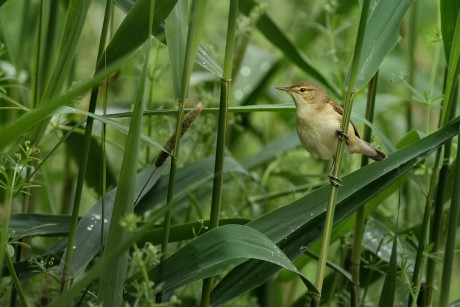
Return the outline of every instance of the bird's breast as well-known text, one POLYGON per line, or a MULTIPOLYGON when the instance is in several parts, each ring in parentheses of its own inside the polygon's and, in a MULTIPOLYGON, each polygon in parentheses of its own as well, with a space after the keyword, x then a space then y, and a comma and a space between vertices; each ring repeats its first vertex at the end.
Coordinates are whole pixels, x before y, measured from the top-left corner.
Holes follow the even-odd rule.
POLYGON ((337 143, 337 132, 340 128, 340 115, 331 108, 330 109, 326 106, 320 110, 305 107, 297 109, 297 119, 296 126, 299 138, 304 147, 311 153, 322 159, 330 159, 335 155, 337 143))

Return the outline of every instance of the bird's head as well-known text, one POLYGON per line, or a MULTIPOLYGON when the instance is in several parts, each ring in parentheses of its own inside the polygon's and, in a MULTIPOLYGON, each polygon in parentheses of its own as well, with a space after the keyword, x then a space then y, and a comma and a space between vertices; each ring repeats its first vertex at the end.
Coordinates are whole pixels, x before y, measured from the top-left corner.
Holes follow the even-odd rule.
POLYGON ((329 99, 329 97, 325 90, 322 87, 315 83, 307 81, 303 81, 292 85, 287 87, 276 87, 278 90, 285 91, 293 97, 295 101, 298 106, 305 104, 311 104, 325 102, 329 99))

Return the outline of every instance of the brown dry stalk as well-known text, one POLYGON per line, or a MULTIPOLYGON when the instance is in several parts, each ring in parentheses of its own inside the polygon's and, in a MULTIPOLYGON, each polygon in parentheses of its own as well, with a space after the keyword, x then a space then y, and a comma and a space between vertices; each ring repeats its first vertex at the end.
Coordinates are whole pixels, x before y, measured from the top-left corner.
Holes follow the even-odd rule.
MULTIPOLYGON (((169 155, 173 153, 176 136, 177 132, 175 131, 169 138, 164 147, 165 151, 161 151, 154 162, 157 167, 161 166, 165 162, 169 155)), ((181 138, 186 132, 198 116, 202 110, 203 105, 200 101, 186 116, 183 121, 180 133, 181 138)))

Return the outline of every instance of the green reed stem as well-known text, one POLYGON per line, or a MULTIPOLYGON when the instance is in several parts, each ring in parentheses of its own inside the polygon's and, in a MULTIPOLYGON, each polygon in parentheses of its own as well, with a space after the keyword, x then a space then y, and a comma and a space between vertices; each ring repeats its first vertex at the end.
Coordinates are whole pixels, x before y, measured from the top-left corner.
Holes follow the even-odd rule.
MULTIPOLYGON (((94 120, 93 117, 88 117, 86 122, 85 135, 77 180, 74 200, 72 210, 72 216, 65 256, 64 266, 61 278, 61 294, 65 289, 66 285, 69 280, 69 273, 76 233, 79 215, 81 198, 83 190, 85 176, 86 174, 90 148, 94 120)), ((112 7, 112 1, 107 0, 105 13, 98 51, 97 59, 99 59, 104 51, 111 13, 112 7)), ((88 108, 88 112, 93 113, 95 112, 99 87, 95 86, 91 92, 90 103, 88 108)))
MULTIPOLYGON (((365 0, 363 3, 354 53, 350 70, 350 78, 344 104, 344 112, 342 122, 342 128, 347 135, 350 119, 353 96, 356 90, 354 88, 357 76, 360 56, 367 23, 368 14, 370 6, 370 0, 365 0)), ((338 187, 331 183, 331 188, 326 215, 322 242, 315 283, 315 287, 319 292, 318 296, 313 296, 312 302, 312 306, 317 306, 319 303, 323 284, 328 253, 329 244, 332 230, 336 200, 338 191, 338 187)), ((335 158, 335 166, 333 170, 333 176, 339 179, 342 159, 345 145, 344 138, 338 138, 338 143, 335 158)))
POLYGON ((10 273, 15 289, 16 290, 22 305, 23 306, 27 307, 28 306, 26 297, 22 287, 21 286, 20 282, 13 265, 11 258, 10 258, 7 253, 7 257, 5 257, 5 259, 6 265, 10 273))
MULTIPOLYGON (((130 234, 130 230, 125 228, 120 222, 124 220, 127 216, 132 215, 134 210, 136 179, 141 140, 145 88, 148 73, 151 47, 150 39, 147 39, 147 43, 142 72, 139 80, 137 92, 124 153, 119 177, 119 181, 114 203, 113 208, 112 216, 109 227, 103 256, 103 260, 109 258, 114 251, 119 247, 120 243, 129 240, 130 234)), ((98 298, 98 302, 104 306, 122 306, 123 302, 123 292, 129 260, 129 249, 126 249, 123 254, 115 260, 109 268, 102 270, 100 278, 98 298)), ((148 30, 152 28, 155 4, 154 0, 150 1, 148 30)))
MULTIPOLYGON (((363 206, 358 209, 356 213, 354 234, 352 254, 352 266, 351 270, 353 281, 353 285, 352 298, 351 302, 352 306, 360 306, 360 297, 359 293, 360 285, 360 270, 362 243, 365 226, 365 206, 363 206)), ((365 116, 369 123, 373 121, 378 78, 378 71, 371 80, 369 84, 366 112, 365 116)), ((370 142, 371 136, 371 128, 366 125, 364 128, 363 137, 364 141, 370 142)), ((361 159, 361 166, 365 166, 369 163, 369 159, 367 156, 363 155, 361 159)))
MULTIPOLYGON (((221 202, 224 168, 224 155, 226 140, 228 117, 228 111, 230 92, 230 87, 232 75, 232 69, 236 26, 238 11, 238 0, 230 0, 227 34, 225 53, 223 75, 221 82, 221 87, 219 113, 215 162, 213 184, 210 219, 210 229, 218 227, 221 202)), ((210 295, 212 287, 212 279, 207 277, 203 282, 201 301, 201 307, 209 306, 210 302, 210 295)))
MULTIPOLYGON (((442 307, 447 307, 449 304, 449 297, 451 286, 451 281, 452 273, 454 270, 454 258, 456 243, 456 235, 460 211, 460 189, 454 187, 452 195, 451 205, 447 230, 447 234, 445 250, 442 273, 441 288, 439 306, 442 307)), ((456 168, 454 174, 453 186, 456 187, 460 186, 460 148, 457 148, 456 168)), ((460 133, 457 137, 457 144, 460 144, 460 133)))
MULTIPOLYGON (((443 207, 445 186, 450 157, 451 139, 444 145, 444 151, 443 164, 439 175, 438 172, 442 147, 437 150, 435 163, 433 167, 430 189, 427 200, 421 236, 414 269, 413 280, 413 284, 417 290, 414 297, 417 298, 420 280, 420 263, 422 260, 422 253, 425 249, 427 236, 429 227, 429 216, 432 209, 433 198, 435 191, 435 186, 437 186, 437 190, 435 206, 435 210, 432 223, 432 231, 429 242, 433 243, 433 253, 437 250, 440 244, 441 221, 443 207)), ((440 121, 440 128, 455 116, 456 108, 455 99, 458 80, 458 75, 460 68, 460 10, 457 19, 453 42, 450 53, 447 70, 445 88, 445 94, 440 121)), ((429 259, 428 264, 426 281, 427 287, 426 300, 425 304, 431 304, 433 299, 435 271, 436 263, 429 259)), ((409 306, 415 303, 412 297, 409 297, 409 306)))
MULTIPOLYGON (((173 156, 171 160, 171 164, 169 177, 167 199, 167 203, 170 203, 174 198, 175 181, 179 156, 180 144, 180 136, 183 120, 184 108, 188 98, 190 78, 199 44, 204 27, 206 16, 208 0, 201 0, 203 1, 193 0, 191 10, 191 15, 187 39, 184 66, 180 91, 181 91, 178 108, 175 133, 176 135, 174 143, 173 156)), ((167 256, 169 238, 172 212, 172 207, 169 207, 165 214, 164 223, 163 225, 164 229, 162 244, 162 251, 160 261, 164 261, 167 256)), ((162 293, 157 294, 157 301, 162 301, 162 293)))

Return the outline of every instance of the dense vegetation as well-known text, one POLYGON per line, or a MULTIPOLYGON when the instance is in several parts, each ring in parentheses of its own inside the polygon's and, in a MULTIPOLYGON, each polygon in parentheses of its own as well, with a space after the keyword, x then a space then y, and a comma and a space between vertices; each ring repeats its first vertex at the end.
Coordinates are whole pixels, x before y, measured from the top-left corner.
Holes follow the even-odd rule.
POLYGON ((0 273, 0 304, 13 306, 42 305, 89 305, 268 306, 340 305, 365 306, 460 305, 460 266, 458 228, 460 189, 458 83, 460 48, 460 4, 459 0, 313 1, 113 0, 0 1, 0 273), (344 186, 330 185, 328 177, 332 161, 319 160, 301 146, 295 131, 295 107, 290 97, 274 88, 304 80, 316 82, 344 106, 344 123, 352 119, 363 138, 389 155, 385 161, 371 163, 364 157, 343 154, 344 138, 338 140, 335 174, 344 186))

